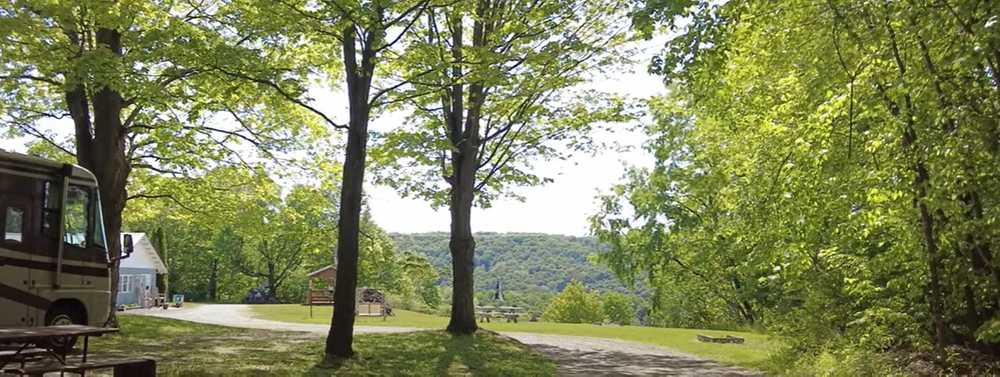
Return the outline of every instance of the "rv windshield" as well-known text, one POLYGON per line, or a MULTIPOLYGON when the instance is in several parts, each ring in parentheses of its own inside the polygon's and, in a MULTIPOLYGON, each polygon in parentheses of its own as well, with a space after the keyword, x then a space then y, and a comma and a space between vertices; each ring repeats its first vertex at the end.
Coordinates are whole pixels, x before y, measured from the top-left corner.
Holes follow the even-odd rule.
POLYGON ((83 248, 90 247, 105 248, 105 243, 102 218, 99 198, 95 189, 76 185, 70 185, 67 194, 64 223, 65 224, 64 241, 68 244, 83 248))
POLYGON ((106 241, 103 220, 103 215, 101 205, 100 195, 96 188, 94 189, 94 199, 93 204, 94 222, 92 238, 95 243, 95 246, 105 249, 107 244, 106 241))

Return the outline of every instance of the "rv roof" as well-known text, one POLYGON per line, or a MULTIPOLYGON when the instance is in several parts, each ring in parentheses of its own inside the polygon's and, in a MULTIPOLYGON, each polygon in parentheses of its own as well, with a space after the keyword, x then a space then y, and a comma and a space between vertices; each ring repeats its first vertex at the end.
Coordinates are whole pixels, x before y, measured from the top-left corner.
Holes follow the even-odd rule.
POLYGON ((77 165, 64 163, 33 156, 12 152, 0 150, 0 168, 6 168, 21 171, 45 174, 48 175, 61 175, 65 166, 71 167, 71 177, 81 179, 90 182, 96 182, 95 176, 88 170, 77 165))

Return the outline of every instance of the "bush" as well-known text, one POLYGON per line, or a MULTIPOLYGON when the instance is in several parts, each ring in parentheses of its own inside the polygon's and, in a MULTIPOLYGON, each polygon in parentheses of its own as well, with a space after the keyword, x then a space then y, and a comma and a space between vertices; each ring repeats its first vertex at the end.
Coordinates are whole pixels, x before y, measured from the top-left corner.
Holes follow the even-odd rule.
MULTIPOLYGON (((793 377, 837 377, 870 376, 901 377, 911 375, 893 357, 892 353, 871 350, 845 343, 848 339, 839 338, 830 340, 826 346, 808 351, 791 346, 777 350, 767 362, 759 367, 770 374, 793 377)), ((910 363, 912 367, 918 363, 910 363)), ((927 375, 939 375, 936 373, 927 375)))
POLYGON ((574 280, 567 285, 561 293, 554 298, 546 308, 542 316, 543 320, 566 323, 597 323, 602 322, 604 318, 599 297, 596 293, 588 292, 582 283, 574 280))
POLYGON ((632 297, 616 292, 607 292, 602 299, 603 314, 610 322, 621 325, 631 325, 635 316, 634 306, 632 297))

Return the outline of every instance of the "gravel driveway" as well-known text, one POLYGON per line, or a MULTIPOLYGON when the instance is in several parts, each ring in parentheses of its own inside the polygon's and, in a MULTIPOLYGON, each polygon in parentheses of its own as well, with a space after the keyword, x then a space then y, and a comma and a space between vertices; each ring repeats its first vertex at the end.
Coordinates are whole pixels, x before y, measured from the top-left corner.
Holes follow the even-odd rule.
MULTIPOLYGON (((326 335, 329 330, 329 325, 295 323, 275 321, 254 318, 247 305, 237 304, 209 304, 177 309, 173 308, 167 310, 152 308, 153 309, 131 310, 125 313, 175 319, 210 324, 233 327, 304 332, 326 335)), ((355 333, 387 333, 417 331, 418 328, 382 326, 354 326, 355 333)))
MULTIPOLYGON (((715 362, 655 346, 641 343, 600 338, 513 332, 502 333, 532 347, 556 362, 558 374, 564 376, 760 376, 758 372, 721 365, 715 362)), ((163 310, 159 309, 133 310, 128 313, 234 327, 305 332, 326 336, 330 327, 326 325, 281 322, 254 318, 246 305, 220 305, 200 305, 188 308, 163 310)), ((383 333, 417 331, 422 330, 417 328, 382 326, 355 326, 355 333, 383 333)))

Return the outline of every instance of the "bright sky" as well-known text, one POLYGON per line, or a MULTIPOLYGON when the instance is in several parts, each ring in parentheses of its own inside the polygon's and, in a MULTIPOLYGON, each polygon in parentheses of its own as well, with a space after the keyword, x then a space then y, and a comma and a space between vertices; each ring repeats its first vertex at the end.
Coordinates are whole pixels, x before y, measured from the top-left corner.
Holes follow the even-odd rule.
MULTIPOLYGON (((637 132, 617 132, 613 136, 620 144, 632 147, 630 152, 605 151, 596 156, 579 155, 570 160, 535 163, 537 173, 555 180, 546 186, 515 189, 526 201, 506 200, 496 201, 490 209, 474 209, 472 225, 474 231, 510 232, 531 232, 576 235, 580 236, 588 233, 588 217, 596 212, 598 204, 595 198, 620 180, 627 166, 650 166, 653 158, 640 149, 645 137, 637 132)), ((392 188, 367 184, 365 189, 369 197, 368 201, 375 221, 387 231, 405 233, 449 230, 450 218, 446 208, 434 212, 427 202, 418 199, 402 198, 392 188)), ((615 74, 592 83, 594 88, 642 99, 666 93, 666 89, 660 78, 645 72, 650 58, 663 46, 664 37, 639 44, 636 48, 631 73, 615 74)), ((0 140, 0 149, 24 152, 26 139, 0 140)), ((384 129, 398 123, 399 118, 390 116, 377 119, 370 126, 375 130, 384 129)), ((322 106, 331 103, 344 103, 339 101, 320 100, 317 107, 329 115, 341 112, 340 106, 322 106)))
MULTIPOLYGON (((536 172, 543 176, 554 178, 554 182, 544 186, 517 189, 517 193, 524 197, 526 201, 507 200, 497 201, 488 209, 475 208, 472 217, 473 231, 512 232, 534 232, 583 236, 589 233, 588 218, 598 210, 597 195, 619 182, 627 166, 652 166, 652 157, 640 148, 646 137, 639 132, 618 132, 614 136, 620 144, 634 147, 629 152, 607 151, 596 156, 581 155, 571 160, 538 163, 536 172)), ((370 196, 369 200, 374 220, 387 231, 405 233, 449 230, 450 219, 447 207, 434 212, 426 202, 417 199, 401 198, 392 188, 369 185, 366 189, 370 196)), ((639 45, 633 61, 632 73, 605 78, 592 84, 598 89, 642 99, 667 93, 661 77, 648 74, 646 69, 650 58, 662 48, 664 40, 659 38, 639 45)))

